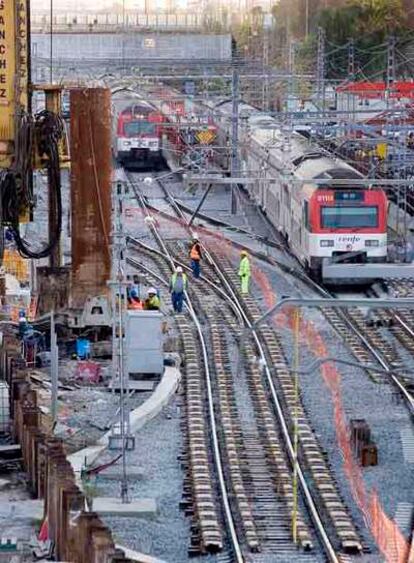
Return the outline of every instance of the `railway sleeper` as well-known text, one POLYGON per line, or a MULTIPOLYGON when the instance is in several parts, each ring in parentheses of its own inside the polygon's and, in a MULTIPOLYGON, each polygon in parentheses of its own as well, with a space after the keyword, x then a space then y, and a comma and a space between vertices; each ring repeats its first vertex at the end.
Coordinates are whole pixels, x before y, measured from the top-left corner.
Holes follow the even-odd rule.
MULTIPOLYGON (((316 439, 312 434, 309 425, 304 422, 303 430, 300 433, 308 463, 312 468, 312 462, 318 468, 319 472, 315 481, 316 486, 320 489, 322 498, 329 502, 328 491, 335 494, 335 498, 343 510, 341 512, 341 527, 346 526, 348 532, 353 534, 352 541, 356 542, 357 546, 361 546, 349 517, 346 512, 336 493, 336 486, 326 467, 325 461, 321 453, 316 439), (325 470, 321 475, 321 469, 325 470)), ((266 342, 268 348, 267 352, 271 359, 274 367, 279 367, 282 371, 280 380, 278 379, 288 406, 288 410, 293 411, 296 407, 296 399, 291 375, 286 370, 287 364, 279 341, 274 338, 270 329, 267 327, 260 332, 266 342), (285 371, 283 374, 283 367, 285 371)), ((280 456, 279 448, 271 447, 267 449, 267 455, 274 458, 279 467, 284 465, 282 456, 280 456)), ((280 482, 287 495, 291 492, 292 484, 285 480, 289 473, 288 472, 280 482)), ((256 313, 251 299, 244 298, 244 302, 249 305, 253 317, 256 313)), ((303 421, 306 420, 304 411, 302 407, 300 415, 303 421)), ((265 398, 263 395, 259 397, 259 403, 265 404, 265 398)), ((252 349, 247 349, 245 353, 252 353, 252 349)), ((331 318, 337 313, 332 310, 331 318)), ((279 378, 279 373, 276 372, 276 377, 279 378)), ((265 419, 264 424, 265 429, 267 425, 265 419)), ((260 379, 256 376, 257 381, 260 379)))

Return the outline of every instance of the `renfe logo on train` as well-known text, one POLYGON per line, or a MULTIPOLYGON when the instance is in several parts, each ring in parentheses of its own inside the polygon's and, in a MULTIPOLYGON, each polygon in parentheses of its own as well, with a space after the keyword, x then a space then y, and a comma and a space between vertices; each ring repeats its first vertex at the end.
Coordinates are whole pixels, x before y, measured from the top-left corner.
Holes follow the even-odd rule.
POLYGON ((355 235, 351 235, 349 236, 339 236, 337 240, 338 240, 338 243, 347 243, 354 244, 360 241, 361 239, 361 237, 355 235))

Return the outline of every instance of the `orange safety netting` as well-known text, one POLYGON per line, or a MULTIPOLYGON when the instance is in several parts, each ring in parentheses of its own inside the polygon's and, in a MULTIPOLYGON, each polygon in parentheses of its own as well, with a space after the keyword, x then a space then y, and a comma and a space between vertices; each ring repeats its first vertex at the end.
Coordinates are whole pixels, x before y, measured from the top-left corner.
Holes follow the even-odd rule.
MULTIPOLYGON (((324 383, 330 392, 334 410, 334 419, 337 442, 344 460, 344 469, 354 500, 363 514, 365 521, 386 561, 390 563, 406 563, 409 552, 409 545, 395 522, 389 518, 382 507, 377 492, 373 490, 368 491, 364 481, 361 468, 354 457, 350 440, 350 435, 344 410, 341 391, 341 375, 333 363, 327 363, 320 367, 324 383)), ((313 322, 301 318, 301 339, 311 352, 320 358, 328 356, 327 346, 313 322)), ((255 280, 261 289, 269 308, 276 303, 276 296, 265 273, 255 266, 255 280)), ((293 307, 290 307, 290 311, 285 310, 277 314, 274 320, 278 326, 293 328, 293 307)))
MULTIPOLYGON (((344 460, 344 469, 352 494, 357 505, 363 514, 368 528, 371 532, 379 549, 383 554, 388 563, 406 563, 409 553, 409 545, 394 520, 388 517, 383 508, 376 490, 368 490, 364 481, 361 468, 353 455, 349 432, 341 394, 341 376, 333 363, 322 365, 320 369, 323 380, 330 393, 334 411, 334 420, 337 442, 344 460)), ((307 346, 310 351, 320 358, 328 356, 327 346, 313 322, 301 318, 301 341, 307 346)), ((230 259, 238 256, 238 250, 229 239, 225 237, 222 233, 198 226, 197 232, 207 237, 210 244, 230 259)), ((268 309, 276 303, 277 296, 266 273, 255 264, 252 270, 254 282, 260 289, 264 297, 268 309)), ((272 319, 280 327, 292 329, 294 307, 286 307, 272 319)), ((160 223, 178 226, 185 226, 185 221, 178 219, 169 219, 154 213, 160 223)))

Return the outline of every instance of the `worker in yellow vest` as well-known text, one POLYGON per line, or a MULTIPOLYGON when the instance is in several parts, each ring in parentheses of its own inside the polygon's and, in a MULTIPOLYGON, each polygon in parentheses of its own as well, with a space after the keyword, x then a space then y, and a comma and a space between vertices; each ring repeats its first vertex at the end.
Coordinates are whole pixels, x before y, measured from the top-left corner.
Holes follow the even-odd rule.
POLYGON ((171 278, 170 284, 170 288, 171 296, 173 307, 175 312, 180 313, 182 312, 183 304, 185 293, 187 289, 187 275, 183 271, 182 267, 178 266, 173 274, 171 278))
POLYGON ((160 308, 160 300, 157 294, 157 290, 154 288, 150 288, 147 292, 147 298, 144 302, 144 309, 147 310, 159 310, 160 308))
POLYGON ((249 294, 249 283, 251 274, 250 265, 248 254, 246 250, 241 250, 241 257, 240 261, 238 274, 240 279, 241 289, 242 294, 249 294))

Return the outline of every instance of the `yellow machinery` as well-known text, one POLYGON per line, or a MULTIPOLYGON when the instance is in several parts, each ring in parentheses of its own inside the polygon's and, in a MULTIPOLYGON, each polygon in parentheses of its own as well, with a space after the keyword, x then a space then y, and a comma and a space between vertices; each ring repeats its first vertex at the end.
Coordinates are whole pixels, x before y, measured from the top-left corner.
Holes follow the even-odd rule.
MULTIPOLYGON (((0 169, 8 169, 13 165, 18 149, 16 145, 23 117, 30 115, 31 106, 30 99, 32 90, 41 90, 45 92, 46 110, 57 115, 61 113, 61 97, 62 87, 55 85, 32 86, 29 82, 29 46, 30 42, 29 37, 28 20, 29 0, 0 0, 0 169)), ((35 168, 42 168, 46 165, 44 155, 38 153, 37 148, 31 165, 35 168)), ((68 149, 65 135, 60 143, 59 150, 61 161, 68 162, 68 149)))
POLYGON ((28 8, 28 0, 0 0, 0 168, 10 168, 15 152, 15 146, 18 130, 22 116, 29 108, 29 75, 28 71, 29 51, 28 8))
POLYGON ((59 244, 62 220, 62 211, 60 169, 62 161, 68 161, 66 138, 64 131, 64 124, 60 116, 61 110, 61 86, 49 85, 36 88, 45 92, 46 108, 32 116, 31 107, 31 93, 34 88, 30 82, 30 30, 28 24, 29 0, 0 0, 0 195, 1 199, 0 212, 0 229, 4 224, 10 227, 19 253, 26 258, 43 258, 50 255, 52 266, 60 266, 59 244), (29 242, 24 240, 20 233, 20 223, 27 220, 34 207, 33 183, 32 172, 34 168, 47 168, 49 199, 49 244, 40 251, 33 251, 29 242))

